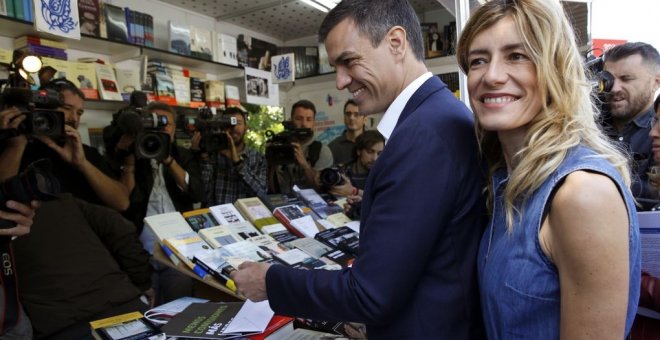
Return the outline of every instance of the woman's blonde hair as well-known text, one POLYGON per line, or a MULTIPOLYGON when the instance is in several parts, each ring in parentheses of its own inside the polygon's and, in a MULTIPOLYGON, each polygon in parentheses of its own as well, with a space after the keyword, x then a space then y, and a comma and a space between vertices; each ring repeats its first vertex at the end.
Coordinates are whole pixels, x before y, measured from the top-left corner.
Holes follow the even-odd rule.
MULTIPOLYGON (((516 165, 511 171, 504 193, 504 198, 508 231, 512 229, 514 217, 525 201, 559 166, 570 149, 581 143, 591 148, 607 160, 618 170, 626 185, 631 185, 627 159, 603 134, 597 124, 599 113, 592 100, 591 87, 587 81, 584 66, 576 44, 574 33, 558 0, 496 0, 487 2, 476 10, 468 21, 458 42, 457 53, 458 62, 463 72, 469 74, 468 58, 469 48, 476 36, 506 17, 513 20, 531 60, 535 64, 542 107, 538 115, 530 123, 523 148, 517 152, 513 161, 516 165)), ((495 131, 485 131, 477 121, 476 127, 480 148, 487 161, 491 175, 497 169, 506 166, 502 149, 495 131)), ((492 198, 493 182, 488 187, 492 198)))

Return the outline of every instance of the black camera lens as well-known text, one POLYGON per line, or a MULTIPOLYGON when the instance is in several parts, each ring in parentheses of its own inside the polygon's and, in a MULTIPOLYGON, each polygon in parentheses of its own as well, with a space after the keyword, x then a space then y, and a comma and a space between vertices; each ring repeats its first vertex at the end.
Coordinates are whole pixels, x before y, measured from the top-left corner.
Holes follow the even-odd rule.
POLYGON ((326 187, 330 187, 340 185, 343 181, 342 175, 339 169, 333 168, 325 168, 320 173, 320 180, 322 185, 326 187))
POLYGON ((43 135, 48 135, 53 129, 55 124, 49 116, 45 115, 35 115, 33 122, 33 133, 43 135))
POLYGON ((154 159, 161 161, 168 157, 170 152, 170 137, 168 134, 160 132, 151 131, 149 132, 145 132, 139 133, 136 139, 136 148, 135 153, 137 158, 144 159, 154 159))

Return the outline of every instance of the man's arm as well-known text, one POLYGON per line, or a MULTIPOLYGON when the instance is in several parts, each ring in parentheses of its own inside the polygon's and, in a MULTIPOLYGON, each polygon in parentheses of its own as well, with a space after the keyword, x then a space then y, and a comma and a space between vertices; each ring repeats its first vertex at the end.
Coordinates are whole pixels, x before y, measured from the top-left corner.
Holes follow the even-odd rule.
MULTIPOLYGON (((27 145, 27 138, 21 134, 17 136, 3 141, 2 150, 0 153, 0 176, 0 181, 7 179, 17 174, 18 174, 23 153, 27 145)), ((11 107, 0 112, 0 129, 17 129, 21 122, 25 119, 25 115, 21 114, 20 110, 15 107, 11 107)))
POLYGON ((33 201, 28 205, 11 200, 6 202, 6 208, 11 210, 0 209, 0 220, 4 220, 12 222, 16 226, 9 228, 0 228, 0 236, 20 236, 28 234, 30 230, 36 210, 39 206, 39 202, 33 201))
POLYGON ((129 192, 125 186, 119 181, 112 178, 98 168, 104 161, 102 157, 92 148, 85 149, 79 133, 76 129, 65 125, 66 143, 61 147, 50 138, 42 136, 36 137, 59 154, 62 159, 80 171, 88 182, 96 194, 104 204, 118 211, 123 211, 127 209, 129 205, 129 192))

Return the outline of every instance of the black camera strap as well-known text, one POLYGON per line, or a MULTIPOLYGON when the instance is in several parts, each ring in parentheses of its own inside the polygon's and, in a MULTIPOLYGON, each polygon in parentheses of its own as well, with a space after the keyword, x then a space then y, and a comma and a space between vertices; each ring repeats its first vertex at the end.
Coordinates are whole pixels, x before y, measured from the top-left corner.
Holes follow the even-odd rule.
POLYGON ((0 311, 0 334, 4 334, 8 330, 14 327, 18 322, 20 311, 17 284, 17 279, 13 259, 13 253, 11 247, 11 237, 7 236, 2 236, 0 239, 0 258, 2 261, 2 272, 0 276, 4 299, 4 301, 0 301, 3 305, 0 311))

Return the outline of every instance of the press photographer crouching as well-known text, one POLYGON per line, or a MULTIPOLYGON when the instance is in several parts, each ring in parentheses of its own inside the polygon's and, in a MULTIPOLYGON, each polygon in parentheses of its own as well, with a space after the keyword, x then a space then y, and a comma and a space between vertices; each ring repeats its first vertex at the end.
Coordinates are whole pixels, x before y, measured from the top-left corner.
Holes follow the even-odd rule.
MULTIPOLYGON (((130 191, 130 206, 124 215, 134 223, 137 228, 144 249, 152 255, 155 244, 155 235, 147 228, 143 228, 143 218, 147 216, 177 211, 188 211, 193 209, 193 204, 203 200, 204 191, 201 179, 199 164, 191 152, 175 144, 175 132, 176 128, 175 111, 165 103, 152 102, 142 110, 127 110, 114 117, 114 121, 109 130, 120 130, 119 135, 107 131, 103 134, 119 136, 117 141, 106 141, 108 150, 114 150, 108 154, 113 155, 121 171, 121 181, 130 191)), ((156 292, 156 303, 161 304, 183 296, 192 296, 192 279, 168 267, 162 265, 152 259, 151 263, 156 271, 152 277, 153 287, 156 292)))
POLYGON ((344 207, 347 215, 353 219, 359 219, 360 215, 360 204, 369 172, 384 149, 385 140, 381 133, 376 130, 367 130, 357 137, 353 153, 353 159, 345 165, 337 168, 326 168, 320 172, 320 181, 324 189, 335 196, 343 196, 347 197, 347 206, 344 207))
POLYGON ((204 185, 206 189, 206 203, 210 206, 234 202, 238 199, 257 196, 265 198, 266 190, 266 175, 267 167, 265 158, 261 153, 248 147, 244 141, 247 130, 247 114, 243 109, 236 107, 229 107, 224 111, 203 123, 204 129, 197 131, 193 137, 193 148, 199 148, 208 155, 206 159, 202 164, 202 174, 204 185))

